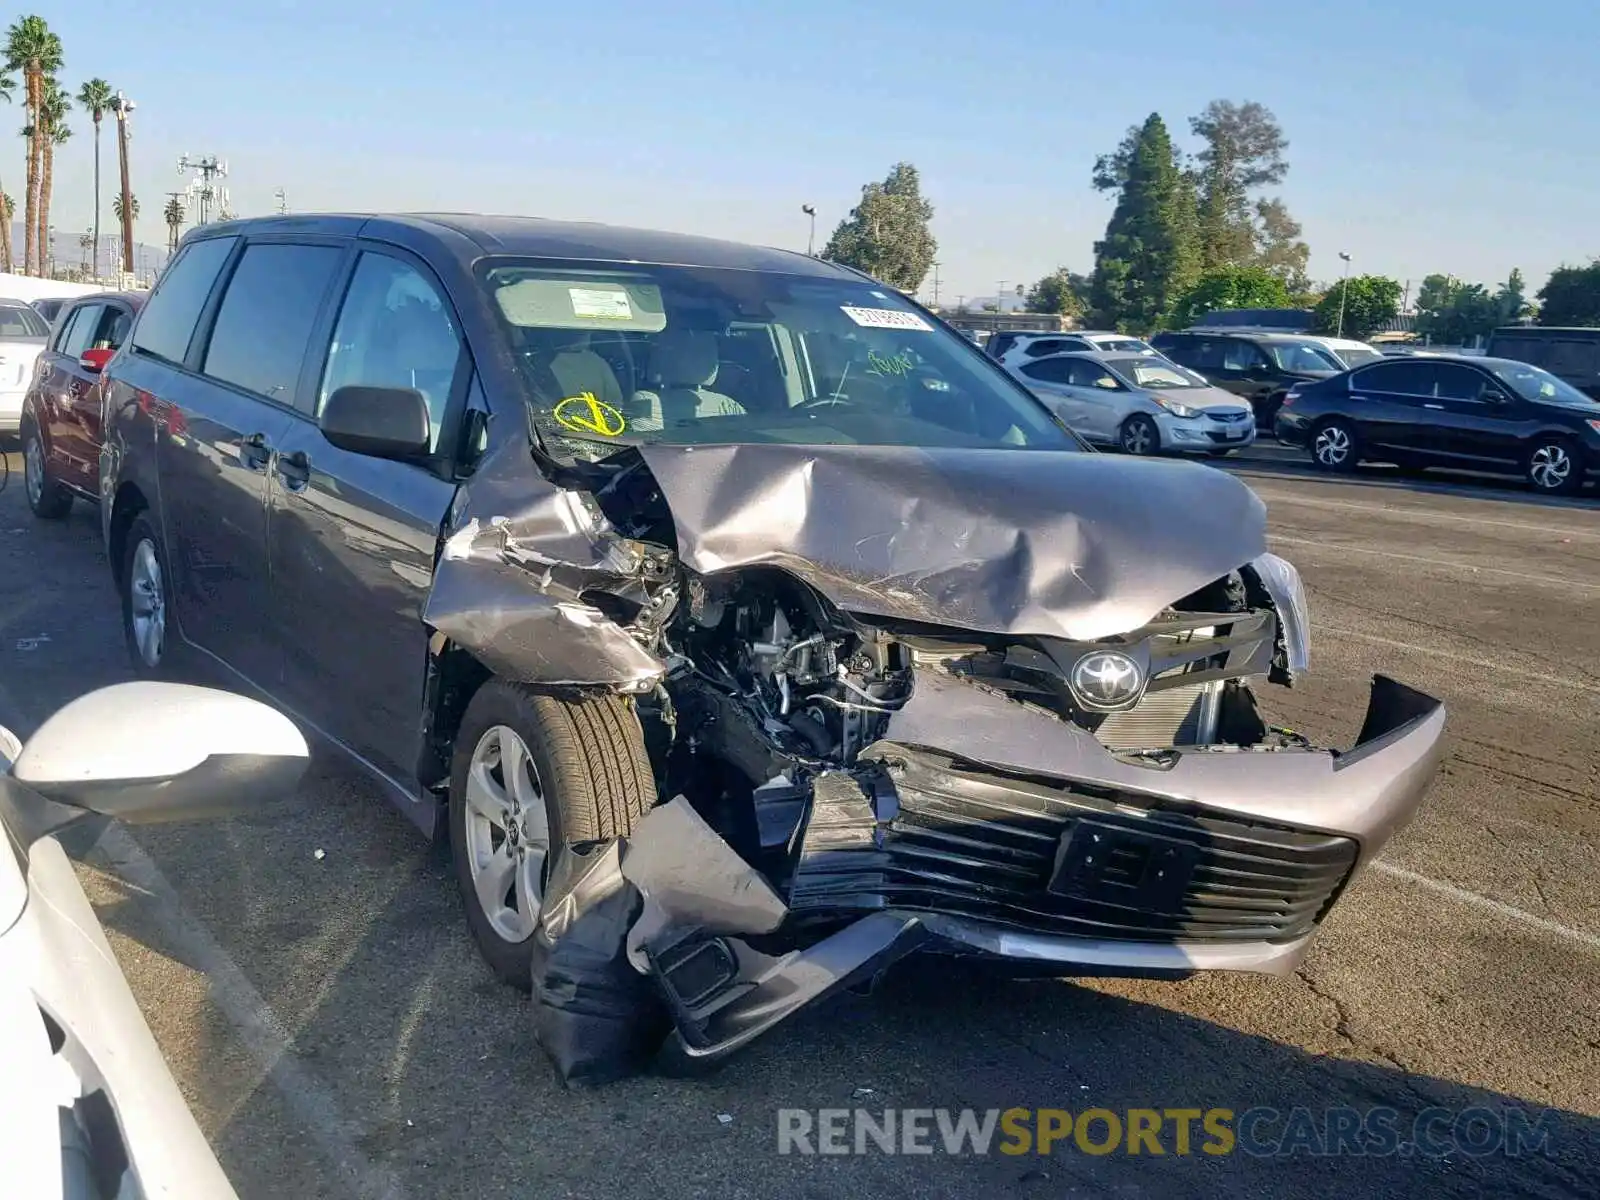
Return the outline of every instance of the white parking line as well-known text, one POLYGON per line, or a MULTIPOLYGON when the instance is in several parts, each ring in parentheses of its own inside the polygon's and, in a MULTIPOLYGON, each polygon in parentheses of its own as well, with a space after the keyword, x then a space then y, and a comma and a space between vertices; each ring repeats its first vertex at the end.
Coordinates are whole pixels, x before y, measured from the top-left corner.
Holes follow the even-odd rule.
POLYGON ((1443 567, 1461 572, 1491 574, 1527 582, 1546 584, 1561 587, 1600 591, 1600 582, 1592 583, 1564 578, 1513 571, 1508 569, 1460 563, 1444 559, 1357 546, 1320 539, 1299 538, 1280 534, 1269 534, 1267 540, 1296 545, 1308 546, 1344 553, 1361 554, 1443 567))
POLYGON ((1495 913, 1506 918, 1535 928, 1595 953, 1600 953, 1600 936, 1566 926, 1452 884, 1380 860, 1371 864, 1374 870, 1427 889, 1467 905, 1495 913))
POLYGON ((181 959, 204 975, 210 996, 234 1028, 242 1043, 353 1194, 365 1200, 399 1200, 404 1194, 395 1175, 371 1161, 356 1146, 362 1129, 344 1116, 332 1095, 290 1051, 291 1036, 240 969, 197 920, 190 916, 157 866, 122 827, 111 824, 89 855, 91 862, 141 891, 141 904, 154 916, 166 941, 181 959))
POLYGON ((1447 650, 1392 639, 1326 624, 1316 627, 1319 631, 1397 649, 1458 661, 1481 669, 1515 674, 1521 681, 1534 681, 1588 693, 1600 695, 1600 685, 1526 670, 1523 666, 1503 661, 1498 662, 1447 650))
POLYGON ((1289 504, 1308 507, 1365 512, 1426 522, 1458 523, 1474 527, 1486 526, 1504 528, 1546 536, 1561 536, 1600 539, 1600 527, 1580 528, 1531 524, 1523 522, 1508 521, 1402 505, 1370 504, 1325 499, 1287 492, 1263 492, 1257 489, 1262 498, 1274 504, 1289 504))

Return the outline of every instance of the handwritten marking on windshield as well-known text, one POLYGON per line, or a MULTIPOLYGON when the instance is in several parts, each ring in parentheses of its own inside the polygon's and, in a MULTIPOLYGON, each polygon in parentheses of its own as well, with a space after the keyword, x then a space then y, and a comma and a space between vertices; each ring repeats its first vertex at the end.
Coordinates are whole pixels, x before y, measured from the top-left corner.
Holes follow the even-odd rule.
POLYGON ((557 424, 572 432, 589 433, 607 437, 614 437, 624 433, 627 424, 621 412, 614 407, 601 401, 591 391, 563 399, 555 407, 551 415, 557 424))
POLYGON ((867 373, 880 376, 905 376, 914 369, 914 364, 910 356, 905 353, 889 356, 869 350, 867 357, 867 373))

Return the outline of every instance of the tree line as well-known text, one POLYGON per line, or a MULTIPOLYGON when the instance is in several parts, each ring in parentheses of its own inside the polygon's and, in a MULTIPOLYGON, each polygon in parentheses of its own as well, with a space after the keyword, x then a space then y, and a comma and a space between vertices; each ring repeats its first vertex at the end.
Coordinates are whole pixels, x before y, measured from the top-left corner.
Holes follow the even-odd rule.
MULTIPOLYGON (((1233 308, 1291 308, 1312 310, 1316 331, 1365 339, 1394 322, 1408 298, 1400 280, 1366 273, 1316 285, 1306 275, 1310 252, 1301 227, 1275 189, 1289 174, 1288 141, 1274 114, 1262 104, 1218 99, 1187 121, 1192 149, 1178 144, 1159 112, 1130 128, 1114 150, 1094 160, 1090 186, 1115 198, 1104 236, 1095 243, 1093 270, 1085 276, 1063 266, 1038 279, 1026 293, 1026 310, 1077 318, 1089 325, 1140 334, 1192 325, 1212 311, 1233 308)), ((1415 301, 1415 333, 1439 344, 1462 344, 1504 325, 1535 318, 1540 324, 1600 324, 1600 258, 1585 267, 1562 266, 1553 273, 1532 303, 1520 269, 1494 289, 1433 273, 1422 280, 1415 301)), ((929 226, 935 210, 922 193, 915 165, 902 161, 881 181, 864 186, 861 201, 835 229, 821 256, 855 267, 909 294, 922 286, 938 250, 929 226)))
MULTIPOLYGON (((22 134, 25 144, 22 274, 100 277, 100 224, 102 212, 101 151, 102 123, 113 117, 120 132, 133 107, 103 77, 84 79, 75 93, 63 80, 65 57, 62 41, 41 16, 18 17, 6 30, 0 53, 0 102, 13 103, 20 89, 25 118, 22 134), (94 214, 92 226, 76 240, 84 255, 81 270, 55 268, 51 231, 55 154, 74 134, 69 119, 76 103, 91 122, 94 160, 94 214)), ((139 199, 125 188, 119 186, 109 208, 122 230, 121 269, 132 270, 133 224, 139 214, 139 199)), ((13 223, 17 206, 0 179, 0 262, 7 273, 18 269, 13 242, 13 223)), ((173 196, 163 213, 169 232, 169 245, 174 245, 186 215, 183 204, 173 196)), ((126 180, 126 137, 118 137, 119 162, 126 180)))

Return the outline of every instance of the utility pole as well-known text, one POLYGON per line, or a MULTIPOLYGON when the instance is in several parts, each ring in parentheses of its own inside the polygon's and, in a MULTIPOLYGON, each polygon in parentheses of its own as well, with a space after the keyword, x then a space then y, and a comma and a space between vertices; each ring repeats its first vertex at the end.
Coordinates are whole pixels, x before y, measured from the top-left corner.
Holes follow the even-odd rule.
POLYGON ((934 273, 933 292, 933 307, 935 311, 939 311, 940 283, 940 276, 939 272, 941 264, 937 261, 932 264, 934 273))
POLYGON ((807 255, 814 257, 814 248, 816 213, 815 207, 810 204, 802 204, 801 210, 809 219, 809 229, 807 255))
POLYGON ((124 273, 132 273, 134 268, 132 195, 130 181, 128 153, 129 119, 136 106, 119 91, 116 95, 113 105, 117 120, 121 186, 122 234, 122 269, 124 273))
POLYGON ((1344 264, 1344 269, 1341 289, 1336 336, 1342 337, 1342 330, 1345 311, 1350 263, 1352 262, 1351 256, 1348 252, 1340 251, 1339 256, 1344 264))
POLYGON ((279 186, 274 193, 277 203, 277 214, 284 215, 288 213, 288 208, 285 189, 279 186))

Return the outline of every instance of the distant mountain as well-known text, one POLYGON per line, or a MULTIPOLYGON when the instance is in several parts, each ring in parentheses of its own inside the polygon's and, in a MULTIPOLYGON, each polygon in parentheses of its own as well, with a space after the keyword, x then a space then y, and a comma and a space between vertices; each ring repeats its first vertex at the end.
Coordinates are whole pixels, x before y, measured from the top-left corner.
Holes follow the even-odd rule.
MULTIPOLYGON (((83 231, 76 232, 57 226, 55 231, 54 260, 58 272, 79 268, 89 256, 89 251, 78 243, 83 231)), ((141 274, 157 272, 165 262, 167 251, 165 243, 152 243, 136 240, 134 258, 136 271, 141 274)), ((100 265, 103 276, 112 272, 118 267, 115 263, 117 224, 108 212, 102 219, 100 265)), ((25 247, 23 223, 19 220, 12 220, 12 242, 13 270, 20 270, 25 247)))

